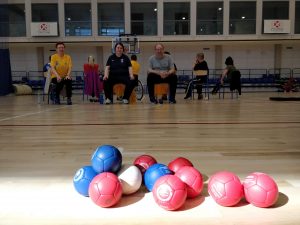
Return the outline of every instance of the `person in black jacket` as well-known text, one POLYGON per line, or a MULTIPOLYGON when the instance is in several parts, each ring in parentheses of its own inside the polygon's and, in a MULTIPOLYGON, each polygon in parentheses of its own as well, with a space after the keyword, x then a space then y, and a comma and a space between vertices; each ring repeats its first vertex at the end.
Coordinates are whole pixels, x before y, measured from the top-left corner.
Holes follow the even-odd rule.
POLYGON ((186 95, 185 95, 184 99, 186 99, 190 98, 192 94, 192 90, 194 86, 195 85, 197 89, 198 97, 199 101, 201 99, 203 99, 202 90, 202 84, 207 82, 207 78, 209 73, 209 69, 207 63, 204 59, 204 54, 202 53, 198 53, 196 57, 196 60, 193 69, 195 71, 207 71, 206 76, 205 74, 196 76, 196 77, 190 80, 186 88, 186 92, 185 90, 186 95))

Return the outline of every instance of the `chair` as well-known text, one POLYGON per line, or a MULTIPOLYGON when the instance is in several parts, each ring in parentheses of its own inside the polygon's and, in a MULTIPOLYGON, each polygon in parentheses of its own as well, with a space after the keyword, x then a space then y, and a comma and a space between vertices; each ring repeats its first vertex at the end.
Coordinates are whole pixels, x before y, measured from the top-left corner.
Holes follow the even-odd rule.
MULTIPOLYGON (((123 96, 124 94, 125 89, 125 85, 120 83, 121 84, 115 84, 113 87, 113 93, 117 95, 118 96, 123 96)), ((135 104, 137 103, 136 92, 133 90, 130 96, 129 101, 130 104, 135 104)))
MULTIPOLYGON (((204 90, 204 94, 207 99, 209 99, 209 80, 208 71, 206 70, 194 70, 193 73, 193 78, 204 76, 207 76, 206 83, 202 83, 201 86, 202 84, 202 90, 204 90)), ((194 87, 198 86, 197 81, 193 81, 196 83, 195 86, 193 83, 193 100, 194 98, 194 87)))
POLYGON ((154 87, 154 94, 155 98, 159 100, 160 103, 164 102, 163 101, 162 96, 164 95, 168 95, 169 91, 169 84, 167 83, 158 83, 160 84, 155 84, 154 87))

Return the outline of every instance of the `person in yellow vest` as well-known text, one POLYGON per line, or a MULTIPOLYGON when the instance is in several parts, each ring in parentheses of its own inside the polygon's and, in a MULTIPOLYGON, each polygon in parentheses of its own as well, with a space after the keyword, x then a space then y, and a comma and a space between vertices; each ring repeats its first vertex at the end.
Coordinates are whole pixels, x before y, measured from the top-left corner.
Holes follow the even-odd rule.
POLYGON ((132 56, 131 54, 131 61, 133 74, 135 81, 136 87, 138 84, 138 77, 140 70, 140 65, 137 60, 137 56, 133 54, 132 56))
POLYGON ((72 105, 71 96, 72 98, 72 77, 71 79, 72 62, 71 58, 69 55, 65 54, 65 45, 63 42, 60 42, 56 43, 56 51, 57 53, 51 56, 51 61, 50 63, 52 72, 51 81, 55 86, 55 104, 60 104, 60 93, 63 88, 64 84, 66 86, 66 90, 67 102, 68 105, 72 105))

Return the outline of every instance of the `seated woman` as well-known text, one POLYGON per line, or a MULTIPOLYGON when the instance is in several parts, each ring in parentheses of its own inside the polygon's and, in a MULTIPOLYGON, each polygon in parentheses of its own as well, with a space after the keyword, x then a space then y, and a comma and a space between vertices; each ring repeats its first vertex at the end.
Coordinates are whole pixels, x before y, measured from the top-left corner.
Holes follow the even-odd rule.
POLYGON ((196 60, 193 69, 195 71, 207 71, 206 74, 196 75, 196 77, 190 80, 186 88, 186 92, 185 90, 186 96, 183 98, 186 99, 190 98, 192 94, 192 90, 195 84, 197 88, 198 97, 199 101, 201 99, 203 99, 202 90, 202 84, 207 82, 208 72, 209 74, 209 69, 207 63, 204 59, 204 54, 202 53, 198 53, 196 56, 196 60))
POLYGON ((115 52, 108 58, 105 69, 104 78, 103 76, 104 84, 105 99, 105 104, 111 104, 113 101, 113 85, 120 83, 125 84, 125 89, 123 99, 124 104, 129 104, 129 98, 135 86, 134 76, 133 75, 132 66, 130 60, 127 55, 123 54, 125 50, 123 43, 117 43, 114 48, 115 52))
POLYGON ((223 71, 219 81, 214 88, 212 92, 212 94, 216 94, 224 83, 225 82, 226 82, 230 83, 230 89, 232 90, 237 89, 239 93, 240 96, 241 94, 240 73, 236 68, 234 65, 234 63, 232 57, 230 57, 230 56, 226 58, 225 63, 226 67, 223 71))
POLYGON ((102 86, 102 82, 100 81, 99 74, 99 65, 95 63, 93 56, 89 56, 88 59, 88 63, 86 64, 84 64, 84 83, 85 85, 84 90, 84 94, 91 96, 90 101, 93 102, 97 102, 98 100, 99 95, 103 88, 102 86))

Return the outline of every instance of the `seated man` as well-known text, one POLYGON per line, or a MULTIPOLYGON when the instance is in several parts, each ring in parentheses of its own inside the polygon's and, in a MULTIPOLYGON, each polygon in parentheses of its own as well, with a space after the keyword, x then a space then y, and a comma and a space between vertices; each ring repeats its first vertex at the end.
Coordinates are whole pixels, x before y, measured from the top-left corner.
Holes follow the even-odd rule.
POLYGON ((71 96, 72 98, 72 81, 71 77, 72 61, 70 56, 64 53, 65 45, 63 42, 59 42, 57 43, 56 44, 56 51, 57 53, 51 56, 51 62, 50 62, 52 73, 51 78, 52 78, 51 82, 56 85, 55 86, 55 104, 60 104, 60 98, 59 98, 61 90, 62 90, 64 85, 66 86, 67 103, 68 105, 72 105, 71 96))
POLYGON ((147 80, 148 91, 150 100, 151 103, 158 104, 157 100, 154 95, 154 86, 155 84, 164 83, 168 83, 169 85, 169 103, 174 104, 176 103, 175 97, 176 93, 177 83, 177 78, 173 60, 171 56, 167 54, 164 54, 164 46, 160 43, 155 45, 155 54, 149 58, 149 64, 147 80))

